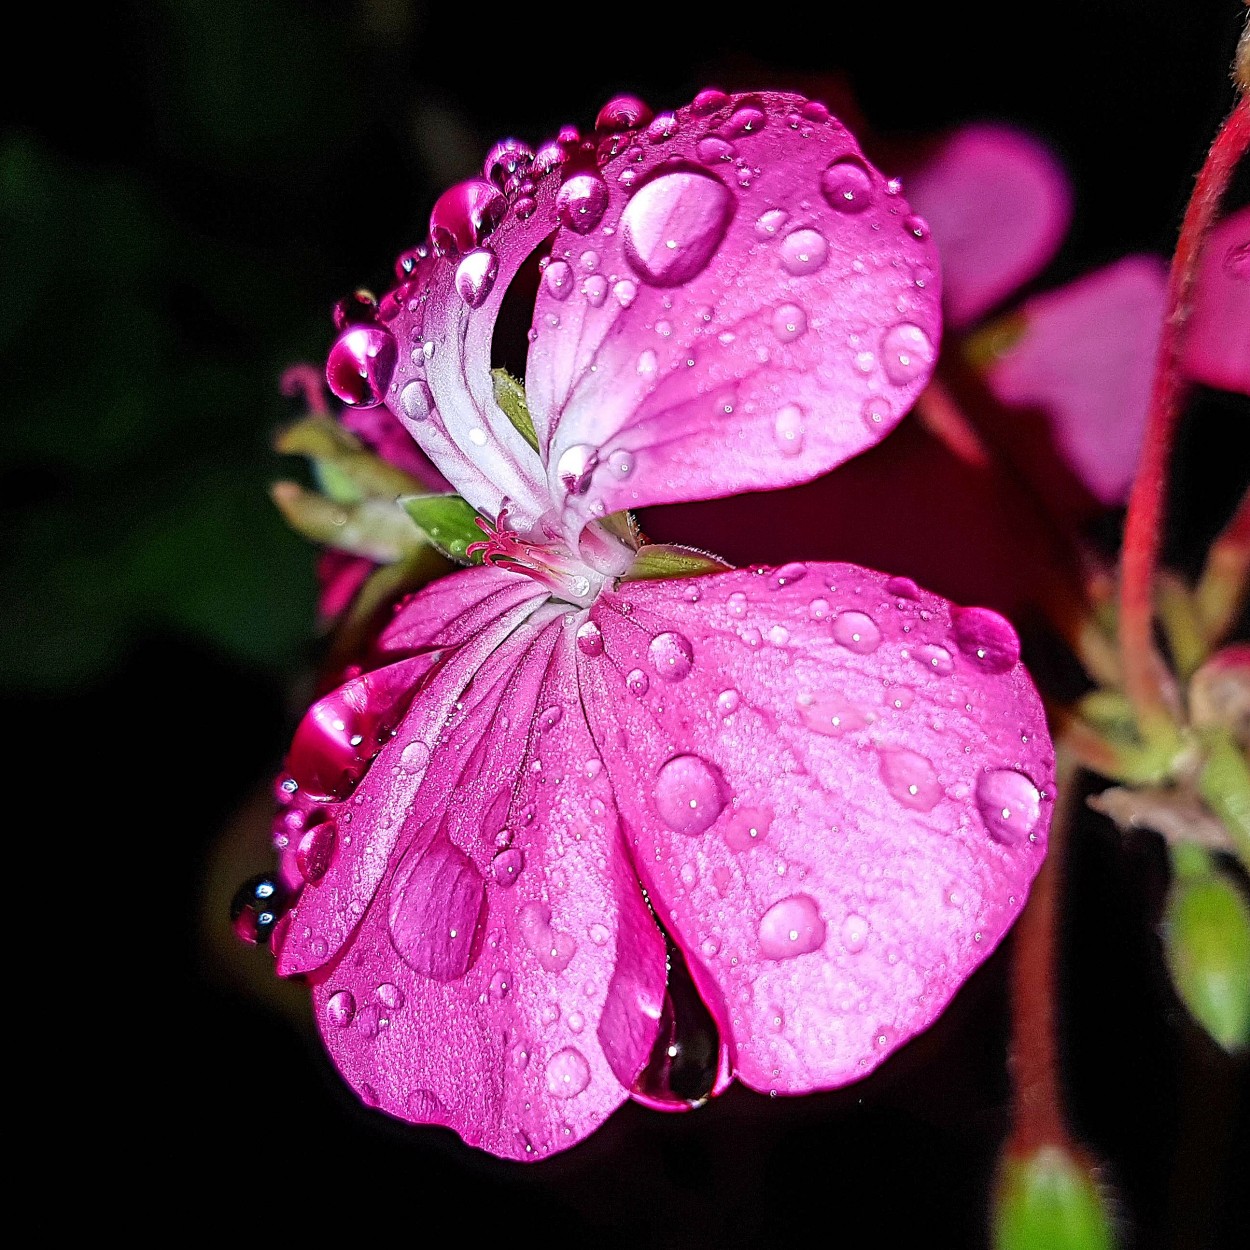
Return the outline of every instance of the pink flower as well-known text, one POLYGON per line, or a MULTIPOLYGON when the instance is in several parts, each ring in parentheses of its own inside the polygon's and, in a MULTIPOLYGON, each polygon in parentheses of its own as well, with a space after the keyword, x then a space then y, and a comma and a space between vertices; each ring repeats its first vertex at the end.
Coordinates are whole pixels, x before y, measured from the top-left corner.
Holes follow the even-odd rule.
POLYGON ((327 377, 340 397, 366 406, 384 399, 442 474, 484 518, 483 564, 442 578, 403 603, 376 643, 376 664, 314 704, 294 735, 276 828, 283 887, 299 897, 272 934, 280 973, 307 977, 329 1055, 364 1101, 406 1121, 447 1124, 473 1145, 517 1160, 544 1156, 583 1139, 628 1097, 673 1110, 696 1104, 737 1077, 756 1091, 799 1093, 854 1081, 928 1025, 1013 922, 1044 853, 1054 761, 1042 711, 1010 624, 988 609, 960 609, 905 580, 842 563, 732 569, 691 550, 640 545, 626 509, 806 482, 878 441, 904 414, 929 376, 940 332, 938 262, 926 229, 823 105, 776 93, 729 97, 709 90, 686 108, 656 117, 630 97, 611 101, 586 139, 570 129, 535 153, 511 140, 492 151, 483 178, 452 187, 433 207, 430 246, 406 254, 377 320, 348 326, 331 351, 327 377), (490 369, 493 331, 506 290, 527 259, 549 243, 534 310, 524 396, 504 400, 490 369))

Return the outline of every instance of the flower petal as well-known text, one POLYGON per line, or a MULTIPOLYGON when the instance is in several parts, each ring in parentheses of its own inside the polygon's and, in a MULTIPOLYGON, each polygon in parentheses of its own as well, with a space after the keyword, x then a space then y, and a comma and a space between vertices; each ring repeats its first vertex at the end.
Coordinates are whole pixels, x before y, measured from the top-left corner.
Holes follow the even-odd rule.
POLYGON ((1047 148, 1027 134, 999 125, 972 125, 954 132, 907 183, 911 201, 929 222, 941 254, 946 311, 954 327, 966 327, 1040 272, 1055 254, 1067 230, 1071 215, 1071 193, 1064 171, 1047 148))
POLYGON ((275 837, 290 858, 318 826, 332 853, 317 858, 320 871, 308 882, 292 912, 277 963, 281 976, 310 972, 335 957, 368 908, 403 830, 403 816, 417 799, 432 743, 464 690, 490 654, 543 600, 541 589, 515 575, 496 570, 474 569, 445 577, 407 601, 379 644, 386 664, 327 694, 310 708, 296 732, 288 765, 295 790, 288 810, 278 817, 275 837), (352 790, 353 777, 364 776, 352 790))
MULTIPOLYGON (((517 628, 485 662, 439 728, 419 792, 402 808, 358 807, 353 825, 357 836, 385 834, 388 819, 395 822, 386 878, 341 959, 316 974, 315 1014, 333 1061, 365 1102, 406 1121, 449 1125, 468 1142, 505 1157, 532 1160, 573 1145, 594 1130, 624 1099, 649 1054, 658 1025, 665 985, 665 943, 643 900, 614 809, 607 777, 582 712, 577 684, 575 631, 584 614, 550 602, 517 628)), ((425 743, 425 725, 416 725, 414 741, 425 743)), ((406 721, 397 741, 410 738, 406 721)))
POLYGON ((1005 619, 983 609, 958 609, 906 582, 848 565, 799 564, 755 572, 739 571, 672 583, 630 583, 590 609, 605 645, 598 655, 580 657, 582 695, 652 905, 686 953, 692 975, 733 1048, 737 1073, 754 1089, 794 1092, 839 1085, 861 1076, 930 1022, 1000 939, 1020 909, 1043 856, 1053 791, 1053 755, 1039 698, 1019 661, 1019 643, 1005 619))
POLYGON ((1182 351, 1185 368, 1191 378, 1206 385, 1250 395, 1250 205, 1231 214, 1211 232, 1202 252, 1190 319, 1185 326, 1182 351))
POLYGON ((1008 350, 989 365, 986 378, 997 397, 1008 404, 1041 409, 1049 419, 1056 442, 1071 467, 1100 502, 1110 506, 1126 499, 1140 450, 1166 296, 1166 270, 1156 257, 1141 255, 1126 258, 1066 286, 1028 301, 1020 312, 1021 333, 1008 350))
POLYGON ((797 96, 763 93, 690 106, 631 135, 613 137, 619 151, 599 170, 566 177, 557 210, 561 222, 537 301, 526 381, 531 413, 566 536, 572 541, 587 519, 656 502, 702 499, 807 481, 876 442, 902 417, 929 376, 941 333, 936 253, 924 226, 828 111, 797 96))

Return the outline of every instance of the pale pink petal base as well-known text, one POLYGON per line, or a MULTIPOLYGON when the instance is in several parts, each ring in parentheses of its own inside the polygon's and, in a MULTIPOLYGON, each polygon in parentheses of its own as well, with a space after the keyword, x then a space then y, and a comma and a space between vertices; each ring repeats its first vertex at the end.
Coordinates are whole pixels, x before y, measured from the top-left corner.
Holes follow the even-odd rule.
POLYGON ((1202 254, 1190 318, 1185 328, 1182 348, 1184 368, 1193 380, 1214 387, 1250 395, 1250 205, 1230 215, 1211 232, 1202 254))
POLYGON ((987 379, 994 393, 1007 404, 1040 410, 1046 415, 1064 458, 1099 502, 1108 506, 1123 502, 1131 485, 1141 445, 1166 297, 1166 271, 1162 261, 1152 256, 1131 256, 1066 286, 1028 301, 1019 313, 1023 332, 1010 349, 990 366, 987 379))
POLYGON ((1008 127, 977 124, 955 132, 908 182, 908 192, 918 211, 927 218, 942 257, 946 312, 952 324, 961 329, 973 322, 1038 274, 1053 257, 1066 233, 1071 214, 1071 196, 1065 174, 1051 153, 1034 138, 1008 127))
POLYGON ((862 1076, 932 1021, 1010 926, 1042 861, 1053 796, 1053 755, 1039 698, 1019 660, 1019 644, 1006 620, 984 609, 960 610, 906 582, 846 565, 811 564, 669 582, 628 584, 589 609, 605 643, 601 654, 578 657, 583 697, 652 906, 685 952, 692 973, 732 1046, 737 1075, 756 1090, 794 1093, 842 1084, 862 1076))

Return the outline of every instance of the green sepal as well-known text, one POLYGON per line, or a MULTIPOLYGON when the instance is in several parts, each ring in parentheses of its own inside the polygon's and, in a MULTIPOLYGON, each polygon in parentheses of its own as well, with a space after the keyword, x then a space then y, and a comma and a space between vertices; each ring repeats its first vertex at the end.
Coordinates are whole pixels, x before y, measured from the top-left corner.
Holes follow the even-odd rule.
POLYGON ((289 525, 309 540, 382 564, 394 563, 423 545, 422 536, 414 530, 408 518, 391 502, 375 499, 364 499, 353 504, 341 504, 292 482, 277 482, 271 488, 271 496, 289 525))
POLYGON ((496 402, 517 430, 535 451, 539 450, 538 439, 528 407, 524 384, 513 378, 503 367, 492 370, 493 391, 496 402))
POLYGON ((1206 805, 1223 823, 1243 864, 1250 870, 1250 766, 1231 733, 1223 729, 1208 729, 1201 734, 1207 757, 1198 778, 1198 789, 1206 805))
POLYGON ((1045 1145, 1024 1156, 1009 1155, 1002 1161, 993 1202, 992 1225, 994 1250, 1112 1250, 1116 1243, 1112 1220, 1102 1193, 1088 1169, 1068 1149, 1055 1145, 1045 1145))
POLYGON ((480 553, 469 556, 466 549, 472 544, 485 541, 485 532, 475 523, 479 515, 461 496, 454 494, 405 495, 397 501, 438 552, 460 564, 479 564, 483 561, 480 553))
POLYGON ((708 553, 692 548, 669 544, 647 544, 640 548, 633 564, 619 581, 661 580, 687 578, 726 571, 734 566, 708 553))
POLYGON ((1137 785, 1159 784, 1170 779, 1186 744, 1180 734, 1175 732, 1149 740, 1143 741, 1134 708, 1126 696, 1117 691, 1101 689, 1084 696, 1078 704, 1079 719, 1098 737, 1106 751, 1106 756, 1091 764, 1099 773, 1124 784, 1137 785))
POLYGON ((1165 907, 1163 934, 1167 965, 1175 990, 1192 1017, 1225 1050, 1236 1053, 1250 1044, 1250 906, 1240 888, 1228 875, 1219 872, 1210 854, 1188 845, 1173 852, 1175 874, 1165 907))
POLYGON ((275 448, 281 453, 303 455, 312 461, 320 487, 330 499, 342 504, 353 504, 367 498, 391 500, 420 488, 420 483, 403 471, 369 450, 354 436, 330 417, 311 415, 281 431, 275 441, 275 448))

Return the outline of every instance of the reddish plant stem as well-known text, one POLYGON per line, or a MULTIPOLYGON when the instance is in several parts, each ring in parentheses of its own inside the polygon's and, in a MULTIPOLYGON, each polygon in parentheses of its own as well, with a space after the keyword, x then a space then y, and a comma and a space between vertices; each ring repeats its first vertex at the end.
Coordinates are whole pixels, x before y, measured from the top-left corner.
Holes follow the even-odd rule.
POLYGON ((1250 144, 1250 99, 1242 95, 1217 135, 1200 170, 1184 217, 1169 275, 1166 315, 1158 353, 1142 452, 1128 505, 1122 553, 1120 600, 1120 637, 1126 691, 1138 713, 1144 734, 1166 728, 1171 720, 1159 676, 1163 667, 1153 640, 1153 586, 1166 493, 1168 462, 1187 386, 1180 365, 1180 350, 1201 251, 1233 172, 1250 144))
POLYGON ((1057 745, 1057 798, 1046 857, 1015 931, 1012 978, 1012 1054, 1011 1071, 1014 1089, 1014 1123, 1010 1141, 1010 1150, 1024 1154, 1044 1145, 1066 1145, 1070 1141, 1065 1115, 1058 1045, 1058 961, 1060 901, 1067 837, 1072 818, 1078 766, 1061 739, 1057 745))

